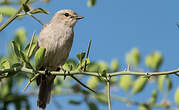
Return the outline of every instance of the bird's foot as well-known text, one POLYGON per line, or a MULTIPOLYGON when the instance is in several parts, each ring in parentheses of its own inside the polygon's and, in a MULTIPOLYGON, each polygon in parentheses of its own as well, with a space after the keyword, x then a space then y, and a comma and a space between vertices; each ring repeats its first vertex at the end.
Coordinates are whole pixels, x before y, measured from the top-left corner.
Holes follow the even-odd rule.
POLYGON ((45 69, 45 75, 50 75, 50 71, 46 68, 45 69))

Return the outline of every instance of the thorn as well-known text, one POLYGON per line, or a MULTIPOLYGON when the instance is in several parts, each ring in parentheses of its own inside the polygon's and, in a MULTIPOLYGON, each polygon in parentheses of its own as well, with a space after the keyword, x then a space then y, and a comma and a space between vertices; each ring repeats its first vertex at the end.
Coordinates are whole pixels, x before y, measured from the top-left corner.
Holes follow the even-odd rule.
POLYGON ((146 74, 148 75, 146 75, 148 79, 150 79, 152 75, 153 74, 147 73, 146 74))
MULTIPOLYGON (((59 67, 61 71, 62 70, 64 73, 64 80, 65 80, 67 75, 66 74, 67 71, 61 66, 59 67)), ((68 70, 68 72, 69 72, 69 71, 68 70)))
POLYGON ((28 88, 32 81, 36 79, 39 75, 40 74, 37 74, 31 78, 26 85, 23 91, 24 93, 27 88, 28 88))
POLYGON ((130 69, 130 64, 128 64, 127 70, 129 73, 130 69))

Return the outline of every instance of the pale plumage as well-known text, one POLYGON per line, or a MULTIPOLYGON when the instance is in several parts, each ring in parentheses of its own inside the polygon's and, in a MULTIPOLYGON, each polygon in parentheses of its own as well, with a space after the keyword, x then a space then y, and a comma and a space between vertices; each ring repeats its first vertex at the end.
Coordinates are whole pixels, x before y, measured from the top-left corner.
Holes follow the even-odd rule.
MULTIPOLYGON (((79 16, 72 10, 61 10, 56 13, 50 22, 43 27, 39 35, 38 43, 39 47, 43 47, 46 48, 46 52, 44 61, 43 68, 45 68, 51 71, 55 71, 58 67, 63 65, 68 57, 70 51, 72 46, 74 33, 73 32, 73 28, 78 19, 79 19, 83 18, 79 16)), ((40 75, 37 79, 37 83, 40 87, 38 99, 37 104, 39 108, 45 109, 47 104, 50 102, 50 96, 53 83, 55 76, 53 75, 40 75)))

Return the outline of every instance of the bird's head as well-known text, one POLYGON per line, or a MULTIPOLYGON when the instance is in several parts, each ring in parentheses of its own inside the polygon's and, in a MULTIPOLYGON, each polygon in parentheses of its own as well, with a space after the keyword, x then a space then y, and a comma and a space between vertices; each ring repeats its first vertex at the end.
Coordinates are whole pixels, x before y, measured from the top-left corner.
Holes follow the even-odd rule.
POLYGON ((73 27, 78 20, 84 18, 81 16, 77 16, 79 15, 72 10, 66 9, 65 10, 61 10, 57 12, 56 13, 52 19, 52 21, 55 21, 55 23, 59 23, 70 27, 73 27))

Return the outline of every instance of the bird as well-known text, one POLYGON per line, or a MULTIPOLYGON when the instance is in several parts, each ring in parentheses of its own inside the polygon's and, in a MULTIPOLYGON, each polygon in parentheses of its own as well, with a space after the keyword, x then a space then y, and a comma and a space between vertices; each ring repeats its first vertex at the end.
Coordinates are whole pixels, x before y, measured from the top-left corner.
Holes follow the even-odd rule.
MULTIPOLYGON (((56 71, 59 67, 63 66, 67 59, 69 55, 70 51, 72 47, 74 36, 74 29, 73 29, 75 25, 78 20, 83 18, 82 16, 78 16, 78 15, 75 11, 68 9, 62 9, 64 10, 57 11, 52 18, 49 23, 44 25, 41 30, 39 34, 38 41, 38 47, 42 47, 46 49, 46 50, 42 67, 41 66, 41 70, 56 71)), ((38 96, 37 103, 38 108, 45 109, 47 104, 51 103, 50 102, 51 91, 53 87, 54 80, 56 76, 51 74, 47 74, 43 75, 39 75, 36 80, 37 84, 39 87, 39 92, 38 96)))

